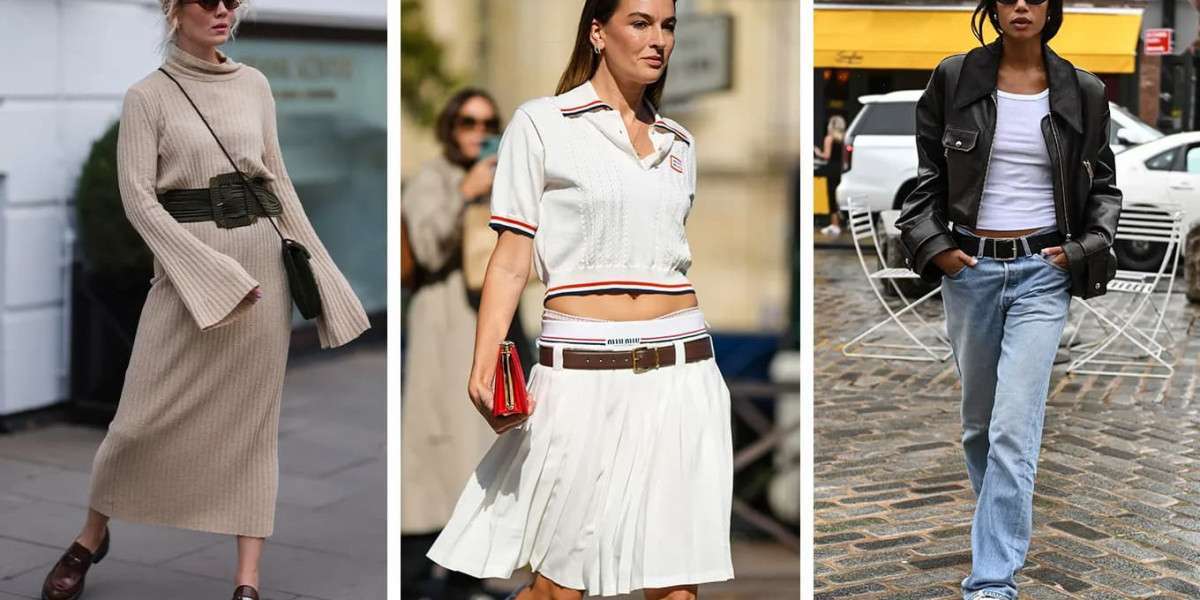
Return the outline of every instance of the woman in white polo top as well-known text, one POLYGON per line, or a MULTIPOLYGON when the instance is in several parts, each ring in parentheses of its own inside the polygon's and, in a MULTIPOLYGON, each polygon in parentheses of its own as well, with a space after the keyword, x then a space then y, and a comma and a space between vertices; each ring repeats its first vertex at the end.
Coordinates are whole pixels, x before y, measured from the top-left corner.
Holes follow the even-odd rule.
POLYGON ((728 538, 733 476, 728 392, 714 360, 707 327, 686 274, 691 259, 684 226, 694 197, 696 177, 695 141, 684 128, 656 113, 674 40, 675 13, 673 0, 586 0, 575 47, 556 96, 527 101, 515 113, 502 139, 492 197, 492 226, 500 233, 484 282, 468 395, 500 436, 467 483, 452 517, 428 555, 440 565, 478 577, 505 577, 527 565, 536 574, 533 583, 514 596, 522 600, 621 594, 643 588, 647 598, 694 598, 699 583, 733 578, 728 538), (547 288, 538 363, 529 377, 532 416, 492 418, 492 386, 498 350, 527 279, 531 260, 547 288))

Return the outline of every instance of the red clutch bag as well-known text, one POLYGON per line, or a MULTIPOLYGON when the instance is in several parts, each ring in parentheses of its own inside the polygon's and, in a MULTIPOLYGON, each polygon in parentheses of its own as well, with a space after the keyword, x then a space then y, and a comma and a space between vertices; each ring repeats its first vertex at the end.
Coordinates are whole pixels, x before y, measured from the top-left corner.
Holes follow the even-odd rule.
POLYGON ((513 342, 505 341, 500 343, 500 348, 494 380, 493 415, 498 417, 519 414, 529 414, 529 408, 526 387, 520 360, 513 342))

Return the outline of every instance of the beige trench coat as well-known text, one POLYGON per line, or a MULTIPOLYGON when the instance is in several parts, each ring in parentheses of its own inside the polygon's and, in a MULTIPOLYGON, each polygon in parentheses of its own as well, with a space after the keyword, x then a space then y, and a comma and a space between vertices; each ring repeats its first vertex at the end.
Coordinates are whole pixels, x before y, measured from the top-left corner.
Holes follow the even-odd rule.
MULTIPOLYGON (((466 391, 473 352, 476 314, 468 301, 461 269, 454 269, 437 281, 422 285, 408 301, 405 326, 401 445, 402 477, 402 506, 401 529, 404 535, 436 532, 445 525, 469 476, 496 436, 468 399, 466 391)), ((461 252, 461 218, 465 200, 458 191, 466 171, 441 157, 428 161, 402 191, 402 209, 415 261, 424 271, 438 271, 457 260, 461 252)))

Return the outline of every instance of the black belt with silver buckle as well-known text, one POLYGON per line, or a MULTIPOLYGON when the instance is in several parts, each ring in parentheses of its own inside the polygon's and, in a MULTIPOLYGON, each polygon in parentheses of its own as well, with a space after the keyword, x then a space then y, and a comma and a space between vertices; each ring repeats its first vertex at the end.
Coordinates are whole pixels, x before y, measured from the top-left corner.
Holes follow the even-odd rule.
POLYGON ((264 187, 262 178, 254 178, 249 183, 258 199, 249 192, 237 173, 228 173, 212 177, 209 188, 172 190, 158 194, 158 201, 170 215, 180 223, 214 221, 220 228, 235 228, 253 224, 259 216, 274 216, 282 214, 282 207, 277 197, 264 187))
POLYGON ((967 235, 954 230, 953 235, 959 248, 966 254, 970 256, 991 258, 996 260, 1007 261, 1038 253, 1043 249, 1063 244, 1063 236, 1057 232, 1051 232, 1014 238, 986 238, 967 235), (983 244, 982 253, 979 245, 983 244))

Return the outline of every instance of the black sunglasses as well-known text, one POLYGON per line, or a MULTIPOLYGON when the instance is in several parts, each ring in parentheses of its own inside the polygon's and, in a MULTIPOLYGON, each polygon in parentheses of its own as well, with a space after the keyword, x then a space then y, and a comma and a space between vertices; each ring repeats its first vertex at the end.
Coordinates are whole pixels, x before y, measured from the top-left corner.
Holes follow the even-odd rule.
MULTIPOLYGON (((1026 0, 1026 5, 1034 6, 1043 4, 1048 0, 1026 0)), ((1018 0, 995 0, 1000 4, 1009 5, 1016 5, 1018 0)))
POLYGON ((487 130, 494 132, 499 129, 499 119, 495 117, 483 120, 478 119, 472 116, 461 115, 456 118, 455 123, 456 127, 460 129, 475 129, 481 126, 487 130))
POLYGON ((203 9, 210 11, 216 10, 222 1, 224 2, 226 9, 231 11, 235 10, 240 6, 241 2, 240 0, 183 0, 183 4, 194 3, 199 4, 203 9))

